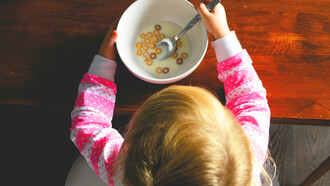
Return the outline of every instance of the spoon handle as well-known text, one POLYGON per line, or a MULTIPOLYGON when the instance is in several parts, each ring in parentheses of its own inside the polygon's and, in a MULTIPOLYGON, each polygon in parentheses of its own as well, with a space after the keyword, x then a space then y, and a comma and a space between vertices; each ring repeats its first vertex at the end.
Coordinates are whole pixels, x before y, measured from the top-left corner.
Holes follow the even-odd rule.
MULTIPOLYGON (((180 31, 181 32, 177 34, 174 39, 177 41, 182 35, 183 35, 192 27, 201 19, 201 17, 198 13, 184 28, 180 31)), ((222 1, 220 0, 212 0, 207 6, 207 8, 210 10, 208 11, 212 11, 215 6, 222 1)))

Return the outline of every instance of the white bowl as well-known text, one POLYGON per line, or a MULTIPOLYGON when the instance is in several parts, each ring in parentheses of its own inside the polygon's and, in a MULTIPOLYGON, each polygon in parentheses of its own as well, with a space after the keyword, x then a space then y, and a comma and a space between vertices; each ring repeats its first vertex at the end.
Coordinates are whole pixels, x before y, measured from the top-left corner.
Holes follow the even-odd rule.
POLYGON ((123 14, 120 19, 117 28, 118 33, 117 48, 119 54, 123 62, 130 72, 139 78, 150 83, 161 84, 172 83, 186 77, 194 71, 201 62, 206 52, 208 44, 208 34, 201 20, 186 33, 190 39, 190 54, 185 63, 179 70, 170 74, 166 77, 154 75, 143 69, 138 63, 135 54, 134 48, 135 44, 134 43, 137 36, 142 29, 149 25, 154 24, 160 21, 167 21, 172 22, 182 27, 182 28, 198 13, 194 6, 189 2, 185 0, 138 0, 131 4, 123 14))

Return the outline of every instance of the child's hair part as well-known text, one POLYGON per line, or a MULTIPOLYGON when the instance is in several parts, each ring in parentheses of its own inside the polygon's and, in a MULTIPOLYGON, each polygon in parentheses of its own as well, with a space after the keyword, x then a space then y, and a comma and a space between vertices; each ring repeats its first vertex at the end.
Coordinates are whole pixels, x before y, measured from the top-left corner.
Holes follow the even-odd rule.
POLYGON ((253 177, 253 157, 249 141, 242 128, 235 118, 219 101, 216 96, 209 91, 203 88, 188 86, 171 86, 160 91, 148 98, 138 110, 131 120, 131 124, 125 137, 121 150, 123 156, 120 162, 124 170, 124 183, 127 185, 144 185, 148 186, 155 185, 251 185, 255 181, 253 177))

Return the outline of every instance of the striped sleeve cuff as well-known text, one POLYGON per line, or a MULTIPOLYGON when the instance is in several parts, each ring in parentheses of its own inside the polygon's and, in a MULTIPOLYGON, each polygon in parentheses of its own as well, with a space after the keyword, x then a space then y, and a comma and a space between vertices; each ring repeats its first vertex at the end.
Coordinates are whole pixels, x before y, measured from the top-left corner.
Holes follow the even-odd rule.
POLYGON ((109 80, 113 82, 115 81, 115 76, 117 65, 117 63, 113 60, 106 58, 100 55, 95 55, 90 67, 88 71, 89 74, 92 74, 103 78, 109 80))
POLYGON ((217 59, 219 63, 228 59, 234 56, 242 51, 242 47, 235 33, 235 31, 230 31, 232 32, 228 35, 222 38, 212 41, 212 45, 215 51, 217 59))

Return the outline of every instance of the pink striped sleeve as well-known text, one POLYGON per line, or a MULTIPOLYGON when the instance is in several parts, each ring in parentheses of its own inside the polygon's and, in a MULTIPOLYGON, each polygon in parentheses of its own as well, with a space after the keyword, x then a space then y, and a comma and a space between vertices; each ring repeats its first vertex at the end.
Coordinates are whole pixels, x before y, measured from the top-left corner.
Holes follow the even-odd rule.
POLYGON ((111 122, 113 114, 115 102, 116 86, 113 82, 91 74, 85 74, 80 82, 78 95, 75 104, 74 108, 71 114, 72 120, 71 136, 70 137, 88 163, 100 177, 103 181, 112 185, 114 184, 113 179, 113 175, 110 175, 117 156, 122 144, 123 140, 122 136, 118 132, 118 131, 112 128, 111 122))
POLYGON ((228 109, 232 111, 235 116, 241 124, 245 132, 249 138, 252 144, 252 149, 256 158, 257 158, 262 165, 265 161, 266 153, 268 148, 270 117, 270 109, 266 97, 266 92, 255 70, 252 65, 252 61, 245 49, 243 51, 229 59, 217 64, 219 79, 223 82, 226 96, 226 105, 228 109))

